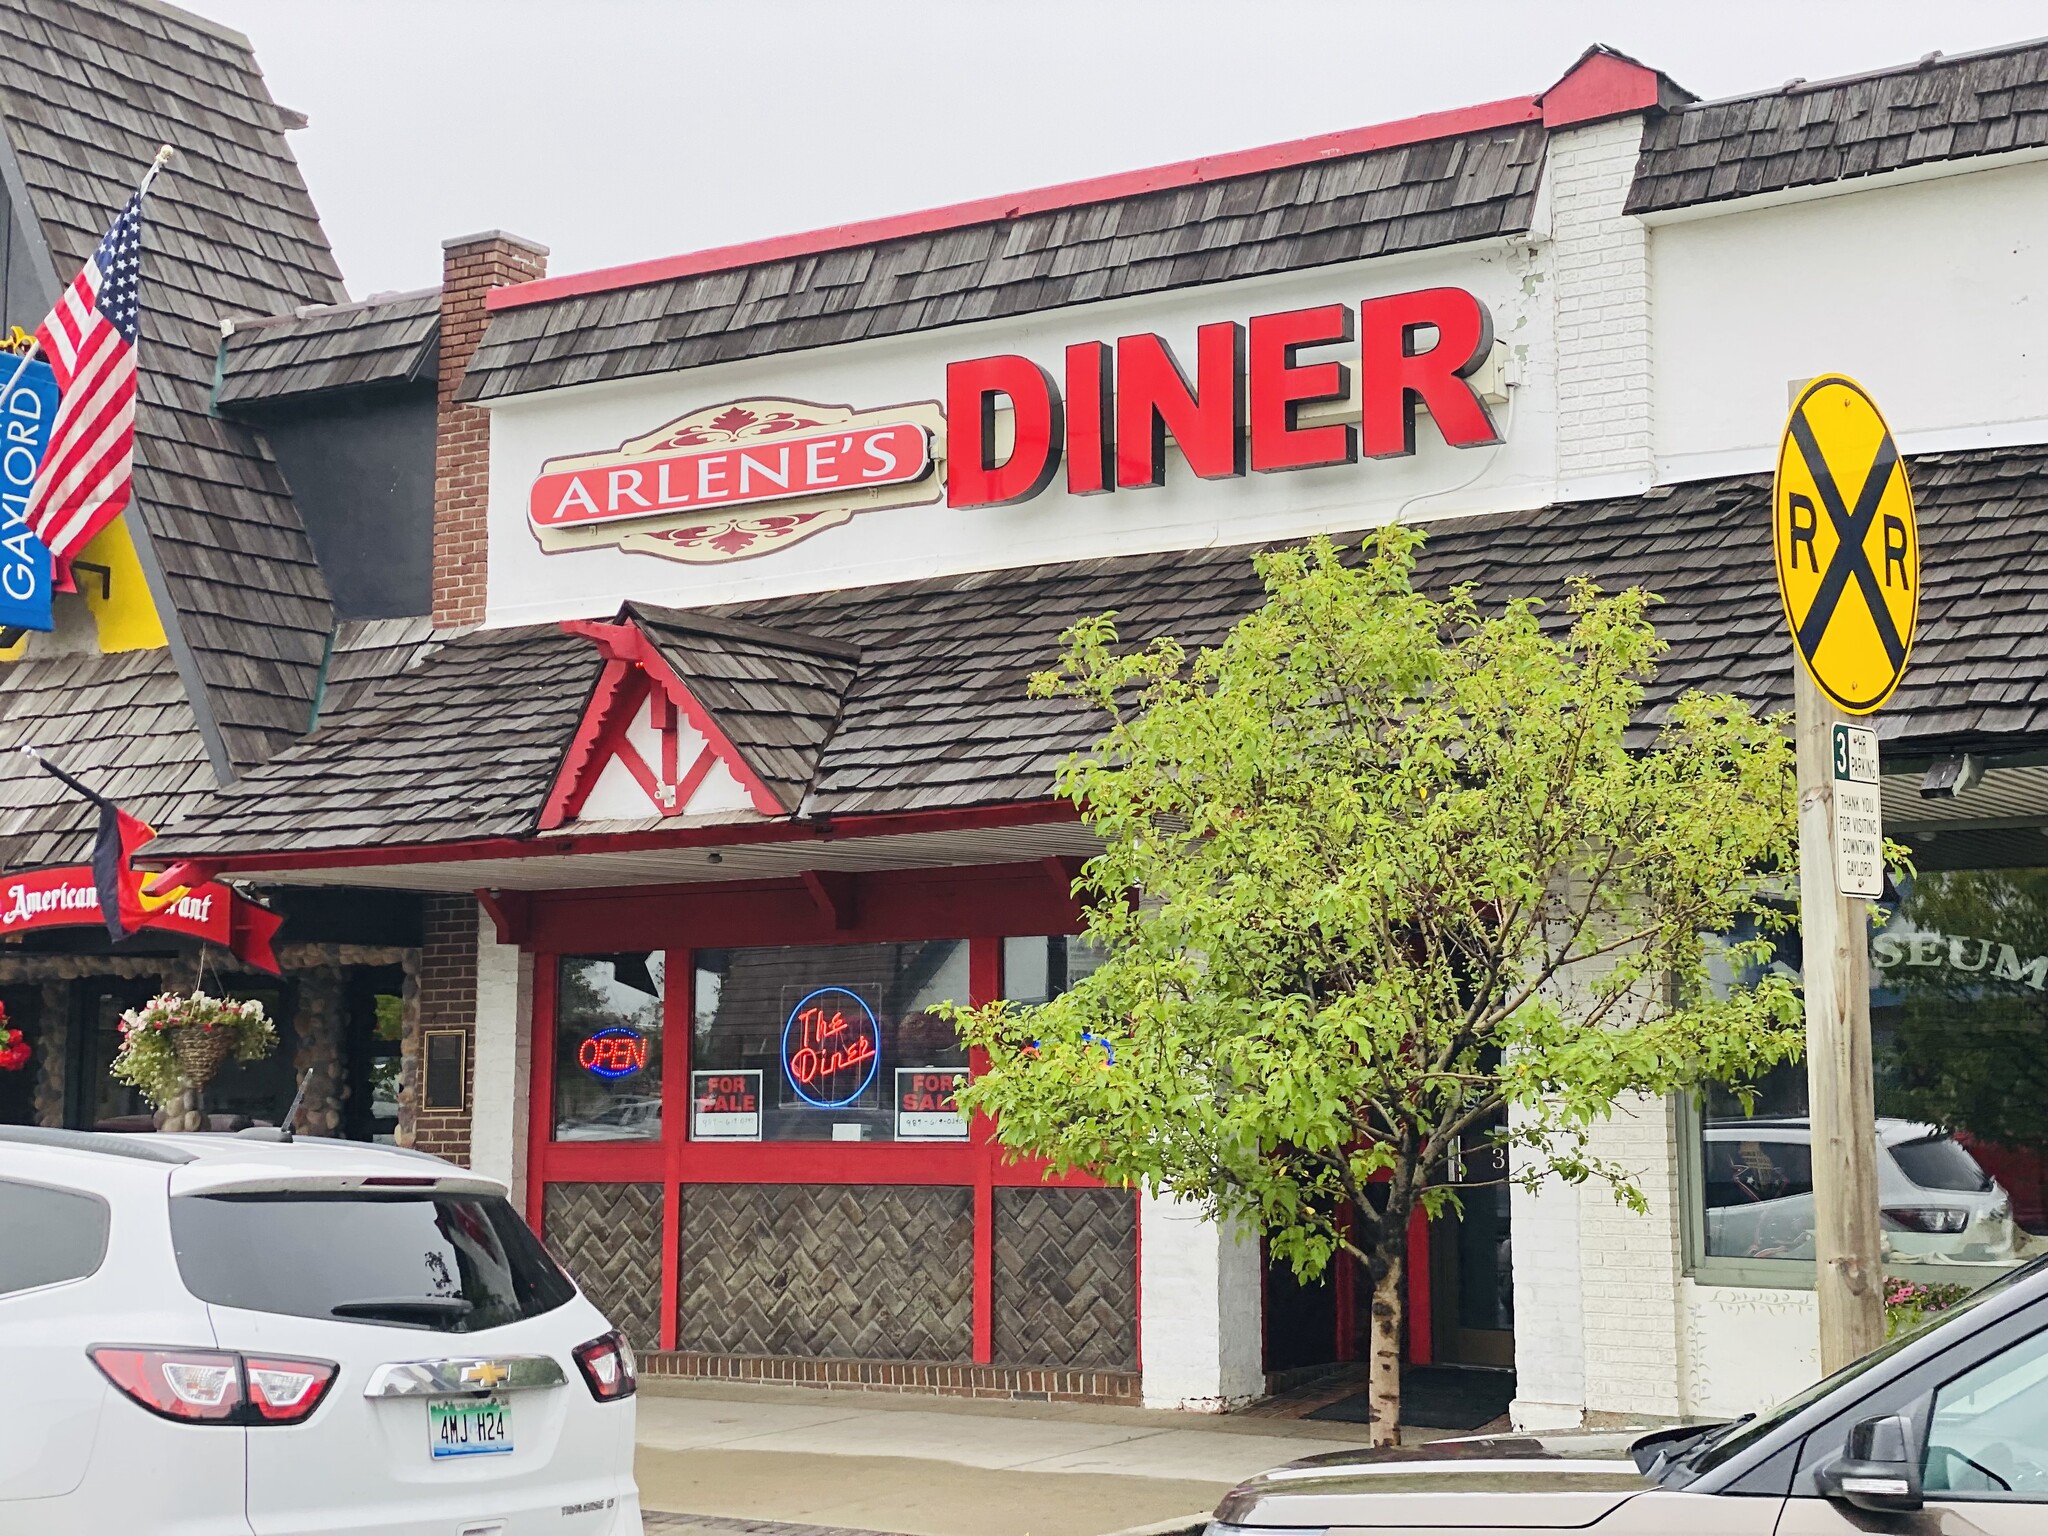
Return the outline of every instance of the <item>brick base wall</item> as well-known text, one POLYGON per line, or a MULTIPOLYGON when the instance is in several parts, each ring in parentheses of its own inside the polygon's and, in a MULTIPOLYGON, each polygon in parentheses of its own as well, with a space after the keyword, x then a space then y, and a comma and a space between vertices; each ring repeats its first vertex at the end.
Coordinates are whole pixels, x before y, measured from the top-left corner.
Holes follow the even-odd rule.
MULTIPOLYGON (((413 1146, 467 1167, 470 1157, 479 909, 474 898, 466 895, 429 896, 424 903, 423 941, 418 974, 417 1031, 460 1029, 468 1036, 461 1110, 452 1111, 415 1107, 413 1146)), ((420 1038, 406 1041, 407 1050, 416 1054, 424 1048, 420 1038)), ((409 1074, 410 1081, 423 1085, 423 1071, 409 1074)))
POLYGON ((990 1399, 1085 1402, 1141 1406, 1141 1380, 1137 1372, 1025 1368, 936 1362, 732 1355, 693 1351, 650 1352, 639 1356, 640 1374, 647 1379, 669 1378, 812 1386, 840 1390, 929 1394, 990 1399))

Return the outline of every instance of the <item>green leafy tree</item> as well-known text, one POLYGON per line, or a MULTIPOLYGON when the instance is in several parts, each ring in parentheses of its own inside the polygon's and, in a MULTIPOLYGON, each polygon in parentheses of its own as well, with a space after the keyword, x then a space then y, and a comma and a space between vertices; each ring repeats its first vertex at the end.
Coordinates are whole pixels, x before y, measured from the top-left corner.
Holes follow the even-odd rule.
POLYGON ((1647 752, 1632 738, 1659 652, 1646 592, 1570 587, 1558 625, 1531 599, 1485 613, 1467 589, 1433 601, 1410 584, 1419 534, 1390 527, 1348 564, 1328 541, 1257 557, 1267 598, 1216 647, 1191 655, 1170 638, 1128 649, 1108 614, 1070 628, 1058 667, 1032 680, 1034 694, 1084 699, 1106 717, 1099 745, 1064 762, 1057 783, 1105 845, 1077 882, 1104 964, 1056 1000, 1025 1009, 997 1003, 957 1017, 990 1066, 961 1096, 1013 1150, 1197 1202, 1212 1216, 1258 1231, 1307 1279, 1348 1251, 1369 1276, 1373 1438, 1391 1443, 1398 1417, 1405 1231, 1418 1204, 1434 1217, 1453 1207, 1476 1140, 1511 1152, 1517 1179, 1604 1180, 1627 1205, 1645 1205, 1629 1171, 1595 1156, 1587 1131, 1625 1096, 1749 1079, 1800 1049, 1798 1002, 1782 977, 1716 985, 1766 954, 1767 940, 1722 956, 1706 935, 1780 926, 1758 872, 1794 865, 1796 781, 1787 733, 1731 697, 1690 693, 1671 705, 1647 752))

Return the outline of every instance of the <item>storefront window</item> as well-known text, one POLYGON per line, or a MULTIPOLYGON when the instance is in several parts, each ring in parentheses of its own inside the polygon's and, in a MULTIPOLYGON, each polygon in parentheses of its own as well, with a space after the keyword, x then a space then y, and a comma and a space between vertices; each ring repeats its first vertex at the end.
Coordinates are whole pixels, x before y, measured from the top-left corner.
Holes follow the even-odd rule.
MULTIPOLYGON (((2048 869, 1938 869, 1939 844, 1918 854, 1922 867, 1881 910, 1870 939, 1874 1089, 1883 1252, 1888 1269, 1973 1283, 2048 1248, 2048 869)), ((1734 1094, 1716 1090, 1703 1097, 1699 1177, 1702 1249, 1708 1259, 1814 1259, 1814 1217, 1806 1068, 1802 1061, 1770 1073, 1747 1110, 1734 1094)), ((1780 941, 1779 963, 1796 971, 1800 959, 1797 933, 1780 941)))
POLYGON ((663 953, 656 951, 562 957, 559 962, 555 1029, 554 1138, 561 1141, 657 1140, 661 1134, 663 953))
POLYGON ((968 1126, 952 1105, 952 1089, 964 1075, 967 1057, 950 1023, 933 1011, 941 1003, 968 1001, 968 946, 963 940, 920 943, 773 947, 696 952, 691 1137, 698 1140, 961 1141, 968 1126))
POLYGON ((1003 952, 1003 974, 1004 996, 1011 1001, 1028 1004, 1041 1003, 1057 996, 1099 967, 1106 955, 1081 936, 1055 935, 1005 938, 1003 952))

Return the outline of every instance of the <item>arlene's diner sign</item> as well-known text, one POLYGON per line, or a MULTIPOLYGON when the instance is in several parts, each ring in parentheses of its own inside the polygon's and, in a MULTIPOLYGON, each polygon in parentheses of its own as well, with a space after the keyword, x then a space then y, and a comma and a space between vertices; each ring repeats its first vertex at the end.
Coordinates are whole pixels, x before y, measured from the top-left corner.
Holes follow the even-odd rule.
POLYGON ((1088 496, 1163 485, 1169 441, 1193 475, 1206 479, 1333 467, 1414 454, 1416 408, 1425 408, 1446 443, 1458 449, 1498 443, 1501 437, 1472 379, 1493 351, 1493 324, 1484 304, 1463 288, 1439 287, 1202 325, 1196 332, 1192 376, 1159 334, 1140 333, 1066 346, 1059 375, 1019 354, 986 356, 947 365, 943 399, 868 409, 784 399, 745 399, 705 407, 613 448, 548 459, 529 491, 528 521, 544 552, 610 545, 696 564, 769 554, 872 510, 936 502, 963 510, 1028 502, 1064 472, 1067 493, 1088 496), (1304 351, 1357 343, 1356 406, 1339 419, 1302 420, 1304 412, 1353 400, 1352 363, 1300 360, 1304 351))

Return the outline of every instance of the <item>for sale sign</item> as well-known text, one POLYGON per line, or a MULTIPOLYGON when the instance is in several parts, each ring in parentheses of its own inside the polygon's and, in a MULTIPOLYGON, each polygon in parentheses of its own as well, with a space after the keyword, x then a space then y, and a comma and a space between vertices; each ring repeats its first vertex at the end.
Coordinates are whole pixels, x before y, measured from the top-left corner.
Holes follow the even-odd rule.
POLYGON ((896 1096, 896 1139, 911 1141, 955 1141, 968 1139, 968 1121, 955 1102, 955 1091, 968 1080, 965 1068, 937 1067, 899 1068, 895 1074, 896 1096))
POLYGON ((761 1098, 762 1072, 758 1070, 692 1071, 692 1104, 691 1139, 703 1141, 761 1141, 761 1098))

